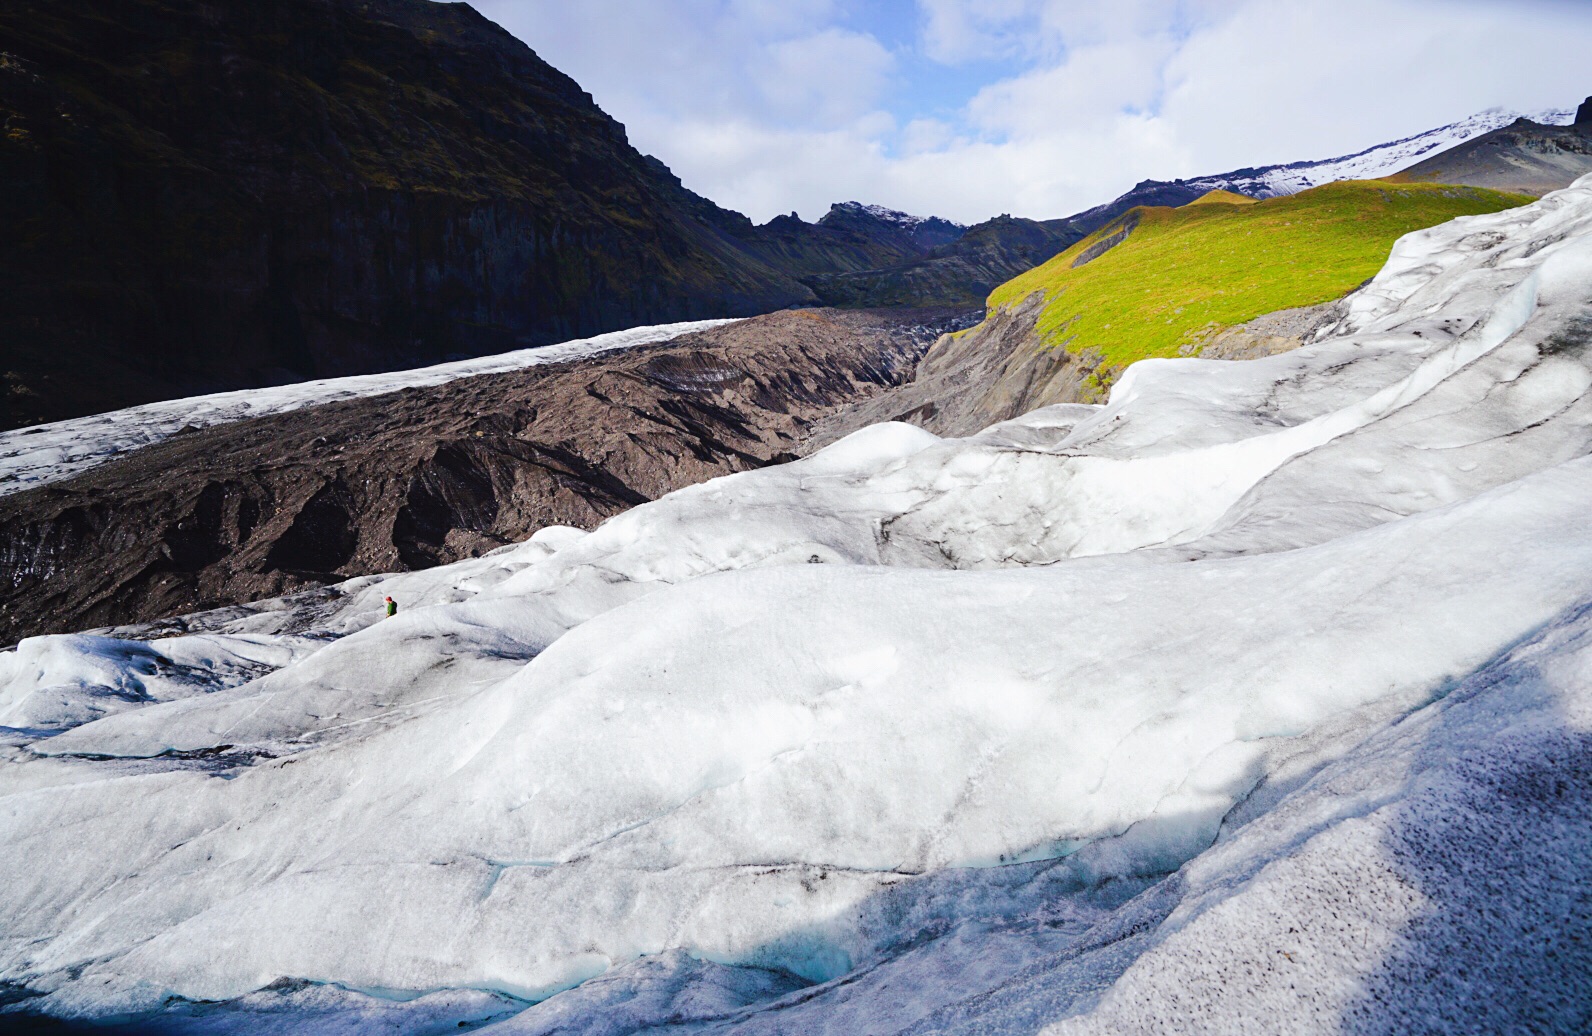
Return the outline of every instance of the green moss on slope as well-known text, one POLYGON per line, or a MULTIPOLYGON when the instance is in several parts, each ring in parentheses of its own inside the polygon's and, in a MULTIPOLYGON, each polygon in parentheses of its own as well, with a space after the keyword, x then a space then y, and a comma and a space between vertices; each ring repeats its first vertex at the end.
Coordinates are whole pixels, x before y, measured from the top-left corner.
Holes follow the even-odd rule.
POLYGON ((1042 341, 1099 364, 1101 388, 1120 368, 1141 358, 1185 355, 1213 332, 1282 309, 1319 304, 1341 296, 1377 273, 1399 236, 1465 215, 1496 211, 1530 202, 1530 197, 1478 188, 1348 181, 1249 205, 1216 204, 1135 209, 1049 261, 997 288, 988 298, 990 309, 1015 303, 1037 291, 1046 293, 1047 303, 1037 325, 1042 341))

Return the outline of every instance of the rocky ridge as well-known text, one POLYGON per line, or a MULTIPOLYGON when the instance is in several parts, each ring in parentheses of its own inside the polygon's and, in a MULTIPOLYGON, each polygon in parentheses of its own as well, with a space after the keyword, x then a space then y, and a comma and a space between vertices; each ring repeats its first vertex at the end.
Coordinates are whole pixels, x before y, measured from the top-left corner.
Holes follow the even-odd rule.
POLYGON ((1426 182, 1459 184, 1520 192, 1539 196, 1565 187, 1592 169, 1592 98, 1587 99, 1570 125, 1546 124, 1525 118, 1462 143, 1407 168, 1388 178, 1395 182, 1426 182))
POLYGON ((1258 199, 1291 194, 1338 180, 1382 178, 1408 166, 1411 159, 1439 153, 1522 119, 1546 125, 1559 125, 1571 122, 1572 112, 1566 109, 1552 109, 1525 114, 1496 107, 1451 124, 1335 158, 1236 169, 1227 172, 1171 181, 1144 180, 1109 202, 1069 217, 1067 222, 1087 235, 1137 206, 1181 206, 1195 201, 1213 190, 1223 190, 1258 199))

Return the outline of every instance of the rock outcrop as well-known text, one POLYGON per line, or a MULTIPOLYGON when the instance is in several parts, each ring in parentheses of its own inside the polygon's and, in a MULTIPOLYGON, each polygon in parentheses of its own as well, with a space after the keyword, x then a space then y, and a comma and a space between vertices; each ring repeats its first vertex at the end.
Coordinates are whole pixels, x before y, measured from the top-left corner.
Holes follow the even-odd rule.
POLYGON ((1082 360, 1061 349, 1044 347, 1035 326, 1043 307, 1043 295, 1036 293, 1013 308, 998 308, 973 329, 941 336, 920 362, 912 380, 852 406, 820 422, 813 436, 814 445, 830 443, 862 427, 884 421, 905 421, 945 436, 962 436, 1045 404, 1078 401, 1080 383, 1086 374, 1082 360))
POLYGON ((1306 344, 1319 331, 1336 322, 1346 310, 1342 299, 1313 306, 1290 308, 1267 314, 1237 326, 1221 329, 1191 350, 1191 354, 1207 359, 1240 360, 1256 359, 1292 350, 1306 344))

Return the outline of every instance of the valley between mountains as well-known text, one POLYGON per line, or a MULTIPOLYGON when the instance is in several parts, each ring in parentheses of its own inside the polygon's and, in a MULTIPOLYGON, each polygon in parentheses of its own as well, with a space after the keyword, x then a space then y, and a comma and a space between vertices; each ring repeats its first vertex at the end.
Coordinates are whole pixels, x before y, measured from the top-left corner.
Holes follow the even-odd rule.
POLYGON ((1524 114, 1500 109, 1339 158, 1154 182, 1077 214, 963 224, 854 201, 758 224, 689 191, 573 81, 467 5, 411 0, 23 3, 0 10, 0 264, 5 403, 0 459, 0 1032, 164 1036, 487 1033, 496 1036, 1079 1036, 1086 1034, 1583 1034, 1592 1027, 1592 105, 1524 114))

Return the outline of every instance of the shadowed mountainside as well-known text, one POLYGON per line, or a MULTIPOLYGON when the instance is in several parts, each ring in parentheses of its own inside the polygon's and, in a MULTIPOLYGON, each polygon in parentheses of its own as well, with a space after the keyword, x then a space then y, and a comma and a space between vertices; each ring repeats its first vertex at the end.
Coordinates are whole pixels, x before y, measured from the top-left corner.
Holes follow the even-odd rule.
POLYGON ((1004 215, 966 229, 955 239, 936 246, 920 257, 878 269, 840 272, 803 279, 828 305, 908 306, 924 304, 981 306, 989 291, 1015 276, 1051 258, 1084 236, 1066 220, 1037 221, 1004 215))
POLYGON ((9 287, 0 306, 0 334, 8 343, 2 425, 10 427, 202 391, 388 369, 557 341, 615 328, 689 318, 748 314, 815 300, 811 291, 739 246, 753 224, 685 190, 661 163, 630 148, 623 131, 576 84, 467 5, 413 0, 268 0, 200 5, 159 0, 87 0, 69 5, 23 0, 0 10, 0 227, 0 272, 9 287))
POLYGON ((966 228, 936 217, 922 218, 853 201, 834 204, 816 223, 808 224, 795 213, 777 217, 741 239, 743 246, 771 266, 803 279, 838 273, 872 270, 918 259, 937 246, 958 240, 966 228))

